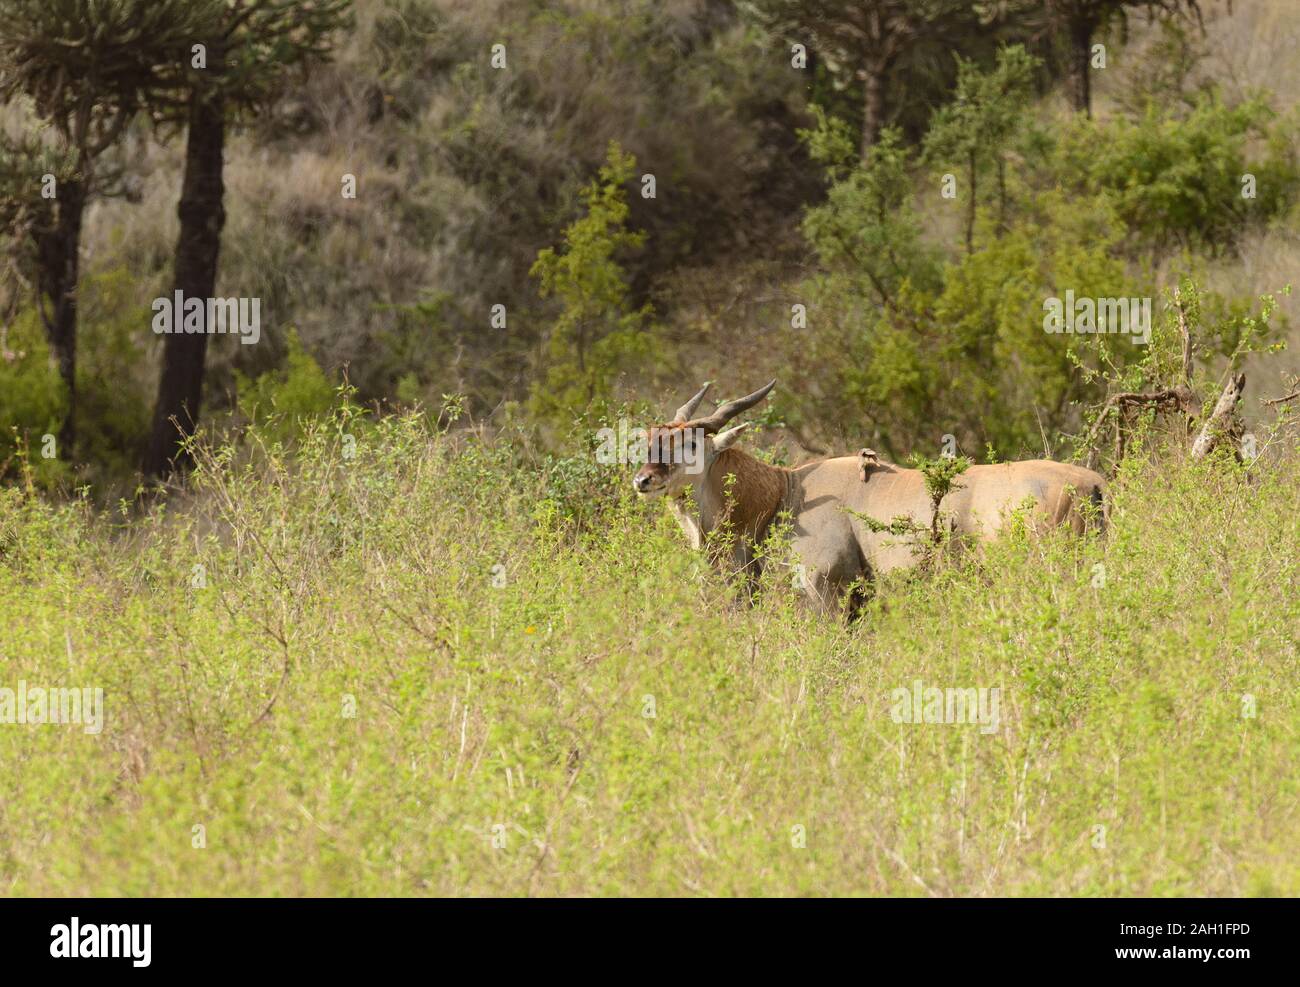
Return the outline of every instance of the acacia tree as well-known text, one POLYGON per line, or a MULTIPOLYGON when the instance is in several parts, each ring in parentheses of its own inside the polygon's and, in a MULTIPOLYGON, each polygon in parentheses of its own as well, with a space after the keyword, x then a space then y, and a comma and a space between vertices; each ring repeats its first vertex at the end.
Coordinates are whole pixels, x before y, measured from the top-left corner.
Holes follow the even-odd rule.
MULTIPOLYGON (((223 168, 226 132, 231 121, 264 109, 287 85, 292 71, 329 57, 334 32, 349 22, 351 0, 193 0, 208 12, 207 29, 195 38, 185 83, 171 115, 187 128, 185 165, 178 210, 180 229, 174 260, 174 288, 188 298, 210 299, 215 293, 221 235, 225 220, 223 168)), ((150 436, 142 467, 145 476, 160 478, 189 463, 187 454, 178 450, 184 439, 192 435, 199 419, 208 338, 206 332, 166 334, 163 338, 163 359, 150 436)))
POLYGON ((862 84, 863 113, 860 152, 864 160, 891 116, 891 78, 906 55, 922 43, 955 39, 976 29, 986 9, 975 0, 751 0, 749 6, 769 29, 814 47, 833 73, 862 84))
MULTIPOLYGON (((28 98, 39 118, 51 126, 62 148, 56 149, 52 187, 43 174, 11 168, 6 196, 12 218, 21 216, 34 253, 39 312, 68 397, 67 410, 60 437, 66 456, 75 442, 77 297, 82 222, 87 201, 103 190, 96 167, 99 157, 119 140, 136 114, 149 103, 151 91, 174 85, 176 57, 199 22, 194 4, 187 0, 0 0, 0 99, 28 98)), ((36 144, 20 141, 11 146, 10 160, 36 160, 36 144)))
POLYGON ((1074 110, 1091 115, 1091 62, 1094 39, 1101 30, 1113 21, 1125 22, 1131 10, 1144 10, 1153 15, 1158 13, 1191 15, 1201 22, 1200 0, 1029 0, 1032 7, 1042 2, 1047 27, 1060 35, 1067 48, 1066 94, 1074 110))

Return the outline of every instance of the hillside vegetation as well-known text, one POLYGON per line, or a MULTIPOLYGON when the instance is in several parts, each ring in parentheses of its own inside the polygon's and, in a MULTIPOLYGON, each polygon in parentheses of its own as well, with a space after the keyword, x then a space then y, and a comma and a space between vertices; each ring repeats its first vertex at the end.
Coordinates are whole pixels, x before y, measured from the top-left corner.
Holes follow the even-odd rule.
MULTIPOLYGON (((1087 370, 1126 365, 1142 354, 1126 340, 1051 337, 1041 332, 1045 296, 1165 297, 1184 276, 1196 278, 1217 321, 1228 321, 1272 292, 1280 305, 1270 344, 1291 338, 1296 301, 1281 291, 1295 276, 1300 189, 1294 23, 1284 2, 1203 3, 1204 22, 1134 15, 1105 29, 1106 67, 1094 70, 1093 116, 1071 113, 1061 94, 1062 52, 1032 21, 965 33, 896 67, 881 140, 861 151, 859 83, 825 57, 795 69, 790 45, 808 31, 765 21, 755 5, 699 0, 555 3, 354 0, 351 28, 331 35, 329 55, 258 115, 234 118, 225 153, 226 216, 215 291, 260 300, 265 324, 257 346, 220 336, 209 340, 201 425, 241 424, 267 411, 322 413, 344 376, 371 408, 408 409, 459 394, 477 421, 531 427, 530 440, 569 457, 585 449, 585 429, 626 402, 665 402, 706 379, 739 394, 774 376, 783 380, 768 441, 786 444, 790 455, 869 444, 896 458, 935 450, 946 433, 971 457, 1058 454, 1107 394, 1087 370), (507 68, 492 67, 492 45, 505 45, 507 68), (340 195, 343 175, 356 178, 356 199, 340 195)), ((100 503, 134 493, 159 375, 160 339, 150 329, 152 300, 171 295, 184 141, 137 119, 102 167, 118 179, 87 205, 80 279, 77 444, 35 464, 38 484, 65 492, 88 483, 100 503)), ((38 279, 19 254, 0 295, 0 476, 15 478, 17 444, 57 433, 69 403, 28 290, 38 279)), ((1294 349, 1253 370, 1243 407, 1250 418, 1299 371, 1294 349)), ((25 99, 0 108, 0 132, 58 144, 25 99)), ((0 204, 30 187, 0 138, 0 204)), ((1196 355, 1215 374, 1236 342, 1229 327, 1196 355)))

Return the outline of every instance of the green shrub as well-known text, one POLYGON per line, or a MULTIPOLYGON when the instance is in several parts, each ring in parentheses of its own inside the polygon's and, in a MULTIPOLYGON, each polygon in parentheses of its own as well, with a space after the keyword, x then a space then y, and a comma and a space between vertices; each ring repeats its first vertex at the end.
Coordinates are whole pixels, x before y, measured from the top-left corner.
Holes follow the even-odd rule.
POLYGON ((121 487, 135 474, 149 430, 157 384, 155 365, 147 356, 157 340, 150 328, 152 316, 149 306, 139 301, 139 281, 126 267, 118 267, 82 276, 79 298, 77 460, 89 465, 88 476, 99 485, 121 487))
POLYGON ((42 446, 57 453, 57 441, 52 448, 44 436, 57 436, 67 408, 66 389, 50 356, 44 331, 35 310, 26 309, 14 320, 0 339, 0 420, 6 427, 0 435, 0 480, 19 477, 19 449, 33 470, 33 480, 46 488, 70 475, 65 459, 41 455, 42 446))
POLYGON ((1234 246, 1244 230, 1284 214, 1295 201, 1300 182, 1291 123, 1280 119, 1262 96, 1230 107, 1213 94, 1201 96, 1186 117, 1169 114, 1166 108, 1150 105, 1143 116, 1102 122, 1076 118, 1061 141, 1062 179, 1074 186, 1109 194, 1132 237, 1151 248, 1198 246, 1216 252, 1234 246), (1245 175, 1255 177, 1255 199, 1243 196, 1245 175))
POLYGON ((556 297, 562 310, 550 328, 542 371, 531 389, 531 406, 538 419, 564 425, 591 412, 598 414, 607 411, 617 373, 646 359, 653 348, 649 337, 651 308, 631 309, 627 280, 618 255, 642 246, 645 235, 626 230, 629 210, 624 186, 633 178, 636 160, 611 142, 607 163, 581 194, 586 213, 565 229, 563 249, 543 248, 531 270, 543 298, 556 297))
POLYGON ((237 372, 238 404, 241 413, 252 421, 268 425, 267 434, 281 441, 287 441, 301 434, 306 421, 327 413, 335 403, 336 389, 319 365, 303 346, 296 332, 291 330, 288 335, 287 354, 283 368, 264 373, 252 380, 237 372))

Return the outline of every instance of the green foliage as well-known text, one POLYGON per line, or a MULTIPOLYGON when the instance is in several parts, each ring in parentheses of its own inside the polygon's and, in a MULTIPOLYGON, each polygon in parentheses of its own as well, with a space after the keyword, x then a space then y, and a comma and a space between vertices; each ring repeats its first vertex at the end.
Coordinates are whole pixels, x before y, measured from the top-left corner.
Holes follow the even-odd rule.
POLYGON ((878 304, 888 303, 910 282, 921 284, 934 283, 934 255, 921 244, 919 224, 912 206, 912 186, 907 168, 907 154, 898 131, 885 129, 861 165, 846 171, 841 124, 822 114, 814 131, 805 131, 808 144, 834 180, 825 203, 807 210, 802 230, 825 268, 833 272, 846 271, 854 281, 865 281, 878 304))
MULTIPOLYGON (((82 305, 77 385, 80 423, 78 461, 94 463, 94 479, 108 485, 126 481, 135 468, 137 451, 147 432, 152 385, 145 360, 150 310, 135 301, 137 285, 127 269, 120 267, 84 276, 81 287, 82 305)), ((24 308, 6 331, 0 329, 0 420, 25 434, 34 476, 44 487, 85 474, 67 459, 67 451, 55 445, 56 456, 48 460, 40 455, 40 436, 57 433, 67 409, 67 391, 52 361, 43 328, 35 309, 24 308)))
MULTIPOLYGON (((50 222, 53 202, 40 196, 44 175, 53 175, 59 183, 75 176, 77 172, 75 156, 66 147, 49 145, 32 132, 13 135, 0 128, 0 245, 6 258, 17 257, 26 262, 22 267, 29 270, 34 257, 26 256, 16 247, 36 229, 50 222)), ((4 296, 0 296, 0 305, 9 301, 4 296)), ((17 279, 12 280, 13 287, 17 287, 17 279)))
MULTIPOLYGON (((796 133, 805 145, 810 158, 821 166, 830 182, 836 182, 846 177, 859 163, 859 154, 851 130, 845 121, 828 113, 822 105, 813 103, 808 107, 813 116, 814 126, 810 128, 798 128, 796 133)), ((897 144, 897 132, 891 132, 890 140, 897 144)))
POLYGON ((540 251, 530 273, 538 280, 542 298, 555 298, 562 307, 550 330, 542 373, 530 392, 533 412, 544 421, 566 423, 592 412, 604 412, 613 393, 612 386, 619 372, 643 362, 653 350, 649 332, 652 311, 649 305, 636 309, 631 308, 627 278, 618 255, 642 247, 645 235, 626 229, 629 211, 625 186, 635 174, 636 160, 612 141, 606 164, 581 193, 585 214, 565 228, 561 249, 547 248, 540 251))
MULTIPOLYGON (((405 305, 381 305, 376 307, 392 317, 392 324, 377 333, 367 359, 364 374, 370 388, 408 405, 420 402, 431 404, 448 389, 461 390, 468 387, 499 387, 512 371, 517 372, 518 355, 508 346, 501 345, 493 356, 471 361, 466 359, 454 326, 468 315, 448 292, 435 292, 430 297, 405 305)), ((503 340, 509 336, 509 329, 494 328, 490 330, 503 340)))
MULTIPOLYGON (((1186 121, 1151 110, 1145 121, 1074 122, 1059 141, 1034 126, 1025 113, 1035 61, 1017 46, 1001 50, 992 70, 962 61, 954 101, 936 114, 921 160, 928 166, 966 166, 959 192, 965 215, 965 256, 921 224, 914 198, 915 181, 897 136, 887 132, 861 167, 850 164, 846 128, 820 111, 804 140, 831 180, 825 204, 808 209, 803 230, 822 267, 799 291, 809 300, 809 327, 783 353, 798 379, 816 379, 817 386, 787 397, 795 426, 836 421, 833 435, 844 444, 876 443, 896 457, 949 431, 968 449, 991 445, 1013 458, 1044 454, 1078 428, 1079 408, 1099 399, 1101 370, 1121 376, 1147 356, 1129 337, 1043 333, 1045 298, 1160 298, 1160 289, 1135 261, 1136 246, 1229 245, 1247 229, 1288 209, 1298 186, 1290 143, 1260 99, 1230 108, 1205 96, 1186 121), (1259 198, 1243 200, 1241 178, 1248 172, 1256 178, 1259 198)), ((1212 328, 1200 342, 1206 353, 1232 354, 1244 334, 1267 346, 1267 337, 1249 328, 1251 300, 1209 295, 1212 328)))
POLYGON ((973 61, 958 56, 958 80, 953 100, 936 111, 925 140, 924 158, 932 166, 947 165, 962 168, 966 184, 960 195, 967 204, 966 244, 968 252, 972 251, 977 206, 981 192, 989 186, 982 173, 989 164, 995 169, 997 197, 1000 221, 1005 222, 1007 190, 1005 176, 1006 156, 1016 135, 1026 124, 1025 107, 1031 95, 1034 74, 1041 63, 1019 45, 999 49, 995 67, 986 73, 973 61))
POLYGON ((1013 458, 1042 451, 1042 432, 1059 433, 1068 424, 1073 405, 1092 397, 1086 381, 1074 372, 1077 365, 1095 366, 1107 358, 1123 363, 1141 357, 1141 348, 1127 338, 1082 335, 1060 336, 1043 332, 1044 298, 1063 297, 1068 288, 1081 297, 1139 297, 1151 294, 1151 288, 1130 277, 1115 253, 1124 231, 1103 199, 1072 199, 1050 191, 1033 199, 1028 214, 999 236, 987 235, 986 247, 945 269, 945 284, 928 311, 940 338, 927 354, 938 363, 933 372, 945 393, 934 395, 944 420, 956 426, 948 429, 976 448, 989 443, 1014 453, 1013 458))
POLYGON ((938 248, 925 241, 914 209, 904 153, 888 132, 863 165, 830 187, 827 204, 810 210, 803 229, 829 274, 811 279, 803 289, 811 299, 809 328, 793 340, 785 356, 796 368, 796 377, 817 379, 820 386, 790 395, 795 422, 849 422, 844 443, 875 442, 896 457, 907 453, 912 442, 952 432, 968 450, 991 444, 1013 456, 1042 452, 1042 433, 1058 434, 1070 426, 1076 405, 1096 393, 1077 373, 1078 363, 1096 367, 1107 358, 1124 362, 1138 354, 1119 351, 1104 337, 1050 335, 1043 331, 1043 300, 1072 290, 1079 296, 1130 297, 1152 293, 1129 275, 1119 256, 1125 230, 1105 196, 1066 197, 1059 192, 1026 193, 1005 226, 985 215, 977 250, 940 264, 938 248))
POLYGON ((915 454, 909 463, 912 467, 921 470, 927 492, 936 510, 946 496, 962 485, 956 482, 958 476, 965 472, 973 463, 965 456, 943 456, 932 459, 915 454))
MULTIPOLYGON (((446 290, 458 302, 449 314, 445 360, 457 360, 455 388, 468 394, 474 415, 484 416, 535 383, 549 338, 550 311, 537 312, 536 280, 527 274, 543 248, 563 249, 559 233, 581 209, 582 190, 605 163, 611 138, 656 175, 660 187, 654 200, 632 193, 627 228, 645 232, 643 245, 618 257, 632 291, 631 309, 640 308, 659 279, 772 245, 760 230, 787 221, 817 190, 817 176, 796 144, 804 99, 797 77, 783 60, 757 55, 764 40, 724 4, 686 16, 658 0, 587 4, 511 3, 422 7, 421 15, 408 17, 404 7, 385 11, 379 45, 344 53, 348 91, 367 91, 370 113, 352 124, 375 162, 371 170, 395 168, 390 211, 369 240, 389 241, 389 215, 401 224, 400 240, 412 256, 392 282, 396 291, 417 279, 423 296, 446 290), (484 331, 485 313, 499 303, 510 311, 509 332, 484 331), (494 43, 506 46, 507 68, 496 71, 487 64, 494 43)), ((318 352, 334 346, 332 313, 322 312, 310 338, 318 352)), ((364 366, 353 360, 356 380, 368 398, 387 396, 386 379, 363 379, 364 366)), ((354 247, 375 268, 386 258, 358 231, 354 247)), ((384 273, 361 278, 356 287, 363 293, 389 281, 384 273)), ((355 291, 335 300, 334 307, 354 305, 355 291)))
POLYGON ((1216 253, 1235 244, 1244 230, 1283 214, 1295 202, 1300 183, 1293 136, 1294 124, 1279 120, 1264 98, 1256 97, 1234 106, 1213 95, 1203 95, 1187 116, 1170 115, 1164 107, 1149 106, 1141 118, 1118 117, 1106 123, 1077 119, 1062 139, 1061 159, 1063 179, 1077 186, 1112 196, 1120 216, 1138 241, 1151 249, 1193 245, 1216 253), (1243 176, 1254 175, 1256 198, 1243 196, 1243 176))
POLYGON ((144 331, 151 321, 150 307, 138 302, 139 290, 137 279, 123 266, 84 276, 81 285, 78 379, 78 458, 98 465, 101 479, 125 480, 138 467, 138 452, 146 438, 150 423, 150 409, 155 386, 146 355, 154 334, 144 331))
POLYGON ((265 426, 263 433, 280 441, 288 441, 301 436, 312 420, 326 414, 334 404, 336 389, 318 363, 304 348, 295 331, 289 330, 288 349, 284 367, 262 374, 251 380, 236 371, 239 410, 248 418, 265 426))
POLYGON ((0 433, 0 479, 16 479, 19 475, 19 449, 23 450, 32 469, 33 480, 45 488, 68 476, 66 461, 40 455, 44 435, 57 435, 67 407, 66 388, 50 358, 43 329, 35 310, 26 309, 7 327, 0 326, 0 422, 4 423, 5 431, 0 433))
POLYGON ((965 163, 970 156, 989 158, 1000 155, 1023 118, 1025 105, 1031 91, 1033 76, 1039 62, 1020 45, 999 49, 995 67, 985 73, 974 60, 958 57, 958 81, 952 100, 936 111, 925 141, 926 154, 931 163, 965 163))

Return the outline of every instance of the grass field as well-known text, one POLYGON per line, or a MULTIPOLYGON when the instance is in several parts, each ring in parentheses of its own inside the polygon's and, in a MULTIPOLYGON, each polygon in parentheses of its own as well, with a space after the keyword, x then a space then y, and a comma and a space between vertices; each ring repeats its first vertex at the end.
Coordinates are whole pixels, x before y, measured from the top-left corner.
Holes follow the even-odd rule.
POLYGON ((503 441, 445 434, 412 417, 362 428, 339 420, 315 429, 294 457, 261 445, 213 457, 184 492, 144 519, 44 501, 17 487, 0 490, 0 686, 102 687, 103 732, 68 725, 0 724, 0 893, 11 895, 1288 895, 1300 894, 1300 456, 1275 442, 1255 466, 1129 461, 1115 483, 1108 539, 1008 537, 977 561, 882 586, 863 620, 850 628, 804 612, 776 568, 757 607, 737 606, 727 583, 691 552, 662 508, 610 494, 577 526, 551 477, 503 441), (999 689, 997 726, 895 722, 893 693, 921 687, 999 689))

